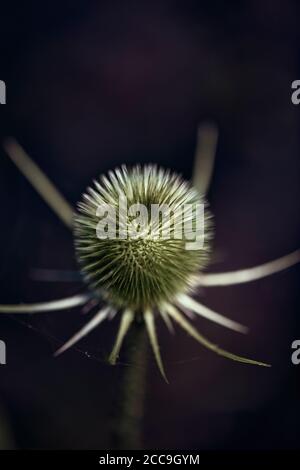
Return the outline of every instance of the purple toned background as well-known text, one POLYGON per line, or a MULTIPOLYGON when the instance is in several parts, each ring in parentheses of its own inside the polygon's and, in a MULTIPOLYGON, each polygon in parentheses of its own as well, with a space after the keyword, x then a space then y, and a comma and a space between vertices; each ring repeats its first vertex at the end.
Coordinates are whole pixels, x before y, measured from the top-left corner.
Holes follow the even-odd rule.
MULTIPOLYGON (((299 181, 300 175, 299 118, 300 108, 291 104, 291 81, 300 78, 298 2, 290 0, 233 2, 163 1, 60 1, 45 3, 36 1, 14 2, 1 6, 0 78, 7 83, 7 105, 0 108, 0 136, 14 135, 72 203, 76 203, 86 186, 99 174, 120 164, 154 162, 173 169, 190 179, 193 163, 197 125, 204 120, 212 119, 219 125, 220 135, 214 177, 209 197, 216 224, 215 255, 210 269, 218 271, 251 266, 283 255, 299 247, 299 181)), ((144 431, 144 448, 224 449, 299 448, 298 432, 300 419, 300 368, 291 364, 291 342, 300 338, 298 267, 250 285, 205 290, 201 294, 207 305, 250 327, 250 335, 243 337, 199 318, 197 325, 202 332, 227 349, 273 363, 271 370, 237 364, 213 355, 180 331, 172 338, 160 324, 159 333, 170 385, 164 384, 151 357, 148 373, 148 385, 144 431)), ((78 310, 26 317, 0 316, 0 338, 7 342, 7 366, 0 368, 0 448, 107 448, 112 408, 122 365, 112 368, 103 361, 111 347, 117 323, 104 325, 62 357, 53 360, 53 351, 87 320, 78 310)), ((0 166, 1 223, 0 240, 0 302, 40 301, 70 295, 79 289, 80 285, 37 282, 31 279, 32 268, 72 269, 76 267, 71 236, 1 151, 0 166)))

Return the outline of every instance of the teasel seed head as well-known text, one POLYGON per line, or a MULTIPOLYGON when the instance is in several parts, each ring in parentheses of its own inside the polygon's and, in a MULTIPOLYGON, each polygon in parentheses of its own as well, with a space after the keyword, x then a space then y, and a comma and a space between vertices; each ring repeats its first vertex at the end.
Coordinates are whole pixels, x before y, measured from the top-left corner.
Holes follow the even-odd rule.
MULTIPOLYGON (((186 293, 192 286, 197 293, 197 287, 232 285, 257 280, 288 268, 300 262, 300 250, 259 266, 232 272, 206 274, 202 272, 208 260, 212 235, 210 215, 206 209, 199 229, 195 213, 183 213, 183 220, 191 222, 190 233, 199 230, 204 245, 192 250, 185 249, 189 230, 182 239, 174 237, 155 237, 164 229, 169 229, 171 234, 178 228, 178 216, 165 220, 141 220, 141 236, 120 237, 120 229, 138 227, 137 220, 122 209, 119 213, 117 237, 98 237, 98 207, 106 204, 117 209, 121 206, 120 202, 123 196, 129 205, 143 204, 147 210, 152 204, 169 206, 170 212, 183 205, 203 204, 203 198, 176 174, 149 165, 143 168, 137 166, 128 172, 125 166, 94 182, 94 187, 90 187, 79 204, 79 211, 75 219, 75 243, 78 258, 91 291, 55 301, 21 305, 0 305, 0 313, 29 313, 62 310, 82 305, 91 309, 90 302, 95 306, 104 303, 93 318, 56 351, 56 356, 70 348, 106 320, 111 320, 120 309, 121 316, 119 328, 109 360, 112 365, 116 363, 125 337, 135 318, 143 318, 158 367, 163 377, 167 380, 160 352, 155 323, 155 314, 159 313, 169 330, 173 332, 173 321, 200 344, 219 355, 238 362, 269 367, 266 363, 236 355, 221 348, 200 333, 188 319, 189 315, 198 315, 232 330, 242 333, 247 332, 247 327, 209 308, 186 293)), ((57 190, 48 178, 15 141, 11 140, 5 143, 5 149, 17 166, 66 225, 73 229, 73 209, 57 190)), ((195 182, 202 192, 206 190, 211 171, 206 159, 204 165, 197 166, 195 182)))
POLYGON ((189 219, 191 229, 197 236, 199 228, 196 221, 198 204, 206 205, 202 196, 177 174, 151 165, 142 167, 138 165, 129 170, 124 166, 95 181, 93 187, 89 187, 78 205, 78 214, 75 221, 75 247, 81 270, 88 284, 118 308, 130 308, 135 311, 153 308, 174 299, 177 294, 189 291, 192 287, 195 276, 208 264, 212 234, 211 216, 206 207, 202 219, 204 226, 200 228, 203 237, 201 249, 185 249, 190 240, 188 230, 183 230, 185 222, 189 219), (116 238, 99 239, 97 233, 97 224, 99 223, 98 208, 107 205, 113 207, 116 215, 116 238), (128 209, 135 204, 146 206, 148 219, 139 219, 140 226, 135 218, 129 214, 128 209), (170 212, 156 218, 152 217, 151 207, 158 208, 168 207, 170 212), (130 236, 132 226, 139 231, 139 236, 130 236), (122 227, 126 229, 126 238, 119 237, 122 227), (182 238, 175 238, 176 229, 181 230, 182 238), (127 211, 125 214, 122 201, 126 200, 127 211), (183 208, 188 206, 194 210, 185 212, 183 208))

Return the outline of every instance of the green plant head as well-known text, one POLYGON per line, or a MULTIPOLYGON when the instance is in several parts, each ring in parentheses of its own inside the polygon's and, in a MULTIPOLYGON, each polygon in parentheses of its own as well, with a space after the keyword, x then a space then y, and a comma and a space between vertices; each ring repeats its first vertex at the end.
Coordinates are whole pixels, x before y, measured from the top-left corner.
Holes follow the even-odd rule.
POLYGON ((135 310, 142 310, 158 306, 163 302, 172 300, 178 294, 192 288, 194 276, 207 266, 210 250, 210 241, 212 237, 211 218, 204 201, 200 194, 178 175, 152 165, 143 167, 137 166, 129 170, 124 166, 95 181, 93 187, 89 187, 78 205, 78 213, 75 219, 75 243, 76 251, 83 275, 92 288, 98 290, 114 305, 135 310))

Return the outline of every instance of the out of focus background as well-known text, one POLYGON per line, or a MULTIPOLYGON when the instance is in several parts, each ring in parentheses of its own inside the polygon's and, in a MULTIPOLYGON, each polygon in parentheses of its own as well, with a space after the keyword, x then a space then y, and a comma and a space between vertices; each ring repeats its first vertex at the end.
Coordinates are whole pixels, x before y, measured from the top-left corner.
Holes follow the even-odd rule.
MULTIPOLYGON (((0 137, 15 136, 71 203, 75 203, 92 179, 116 165, 153 162, 191 177, 198 124, 208 120, 215 122, 220 132, 214 176, 209 196, 216 227, 211 272, 248 267, 274 259, 299 248, 300 171, 299 108, 291 103, 291 82, 300 78, 298 2, 290 0, 232 2, 212 1, 93 1, 83 0, 42 2, 1 2, 0 79, 7 83, 7 104, 0 107, 0 137)), ((299 268, 295 268, 248 285, 207 289, 201 293, 202 301, 212 308, 250 327, 250 333, 245 337, 199 318, 196 323, 200 331, 230 351, 273 363, 271 370, 231 362, 205 350, 181 331, 170 337, 163 324, 159 325, 159 336, 170 385, 163 383, 151 355, 148 364, 145 416, 143 423, 143 449, 278 449, 299 448, 300 396, 300 368, 291 363, 291 342, 300 338, 299 300, 299 268)), ((11 316, 0 314, 0 338, 7 344, 7 366, 0 366, 0 449, 109 449, 114 398, 124 365, 109 367, 104 360, 112 345, 118 319, 96 330, 75 348, 55 360, 52 353, 89 319, 79 309, 48 314, 11 316)), ((0 303, 45 301, 74 294, 82 287, 79 283, 45 282, 38 278, 36 269, 76 269, 72 236, 0 149, 0 303)))

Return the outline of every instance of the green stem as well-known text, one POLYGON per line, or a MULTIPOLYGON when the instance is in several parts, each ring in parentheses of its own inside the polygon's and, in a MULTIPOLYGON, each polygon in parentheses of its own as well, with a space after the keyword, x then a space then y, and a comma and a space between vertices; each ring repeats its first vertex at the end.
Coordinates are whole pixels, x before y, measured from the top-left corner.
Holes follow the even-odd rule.
POLYGON ((126 364, 123 368, 123 373, 119 383, 114 410, 114 414, 112 422, 111 445, 111 449, 128 450, 142 449, 142 424, 144 413, 146 374, 147 350, 146 332, 144 322, 135 321, 132 326, 128 336, 124 350, 126 350, 125 355, 126 364))

